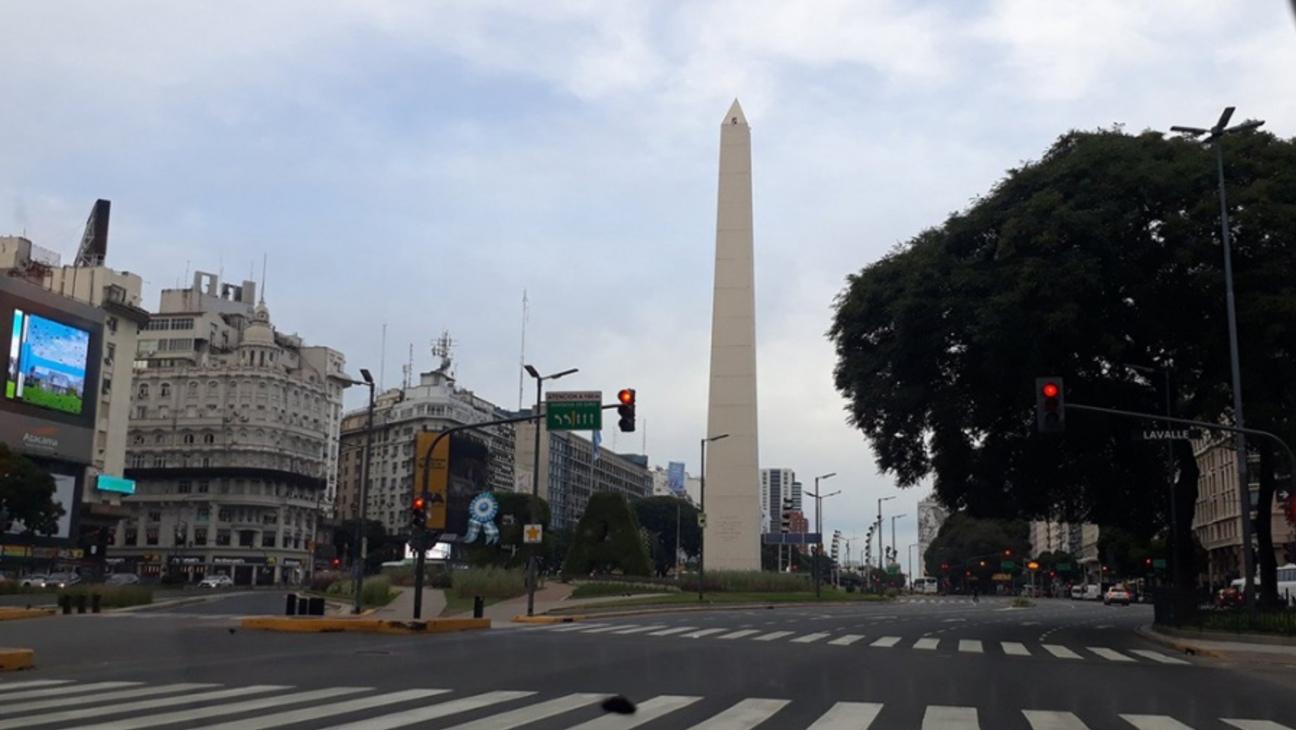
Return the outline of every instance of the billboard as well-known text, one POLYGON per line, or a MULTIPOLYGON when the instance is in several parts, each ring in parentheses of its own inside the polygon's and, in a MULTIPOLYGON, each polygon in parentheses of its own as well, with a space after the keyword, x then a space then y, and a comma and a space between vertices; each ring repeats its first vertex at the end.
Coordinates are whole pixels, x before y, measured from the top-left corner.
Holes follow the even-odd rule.
MULTIPOLYGON (((458 542, 469 530, 469 505, 477 494, 491 490, 490 450, 484 442, 467 434, 456 432, 440 441, 433 456, 430 491, 434 496, 427 508, 428 528, 445 530, 438 539, 443 542, 458 542), (444 502, 438 502, 436 495, 443 495, 444 502)), ((421 493, 423 485, 424 454, 437 434, 433 432, 420 432, 416 434, 415 477, 415 494, 421 493)))
POLYGON ((91 335, 89 331, 15 307, 12 311, 9 350, 9 362, 4 394, 5 398, 72 415, 81 415, 85 409, 86 387, 91 335))
POLYGON ((667 471, 668 485, 671 492, 678 496, 682 495, 685 490, 685 464, 681 462, 669 462, 667 471))

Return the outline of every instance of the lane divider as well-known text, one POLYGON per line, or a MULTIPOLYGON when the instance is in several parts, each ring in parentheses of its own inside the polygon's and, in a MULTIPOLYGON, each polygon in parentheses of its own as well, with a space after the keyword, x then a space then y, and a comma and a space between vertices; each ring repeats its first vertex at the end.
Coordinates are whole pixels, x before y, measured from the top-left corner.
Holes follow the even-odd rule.
POLYGON ((253 616, 241 618, 240 625, 245 629, 295 633, 338 633, 345 632, 417 635, 488 629, 492 626, 489 619, 459 618, 417 620, 396 620, 357 618, 253 616))

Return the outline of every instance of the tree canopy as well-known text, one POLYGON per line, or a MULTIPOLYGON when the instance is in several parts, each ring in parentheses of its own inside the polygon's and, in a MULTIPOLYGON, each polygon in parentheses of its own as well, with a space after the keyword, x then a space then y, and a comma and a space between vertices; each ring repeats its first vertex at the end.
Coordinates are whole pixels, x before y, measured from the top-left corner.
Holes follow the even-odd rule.
MULTIPOLYGON (((830 336, 837 350, 836 386, 849 400, 849 419, 872 444, 880 468, 908 487, 930 476, 941 502, 975 516, 1047 517, 1098 522, 1149 537, 1168 522, 1164 449, 1129 438, 1135 422, 1071 411, 1062 437, 1036 435, 1033 420, 1035 376, 1066 377, 1067 401, 1156 413, 1165 410, 1159 368, 1171 370, 1175 415, 1218 423, 1230 419, 1229 360, 1214 152, 1193 141, 1114 130, 1064 134, 1039 161, 1010 170, 985 196, 852 276, 838 298, 830 336)), ((1291 442, 1296 390, 1284 386, 1296 342, 1296 144, 1262 133, 1246 133, 1227 140, 1226 165, 1247 425, 1276 430, 1291 442)), ((1187 534, 1197 496, 1195 462, 1186 443, 1177 447, 1179 523, 1187 534)))
POLYGON ((699 547, 701 531, 697 523, 698 510, 686 501, 673 496, 657 496, 634 500, 632 507, 640 526, 649 533, 651 553, 655 571, 659 575, 664 575, 675 566, 675 550, 677 543, 677 522, 680 548, 686 555, 696 555, 699 547))
POLYGON ((0 533, 22 530, 25 534, 48 535, 57 529, 58 520, 64 513, 64 508, 54 501, 56 486, 52 476, 33 461, 10 449, 7 445, 0 443, 0 533))
POLYGON ((581 576, 591 573, 608 573, 619 572, 626 575, 650 575, 650 563, 637 520, 625 496, 615 492, 601 492, 591 495, 586 509, 575 530, 571 546, 562 568, 563 574, 569 576, 581 576))

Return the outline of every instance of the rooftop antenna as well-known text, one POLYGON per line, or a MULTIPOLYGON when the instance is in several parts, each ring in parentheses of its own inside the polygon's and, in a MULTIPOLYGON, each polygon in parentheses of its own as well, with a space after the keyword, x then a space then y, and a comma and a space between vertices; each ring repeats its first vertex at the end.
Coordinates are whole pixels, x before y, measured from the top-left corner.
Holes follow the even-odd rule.
POLYGON ((402 390, 407 389, 411 386, 414 354, 413 353, 414 348, 412 341, 409 345, 408 363, 402 366, 403 375, 402 384, 402 390))
POLYGON ((380 361, 378 381, 378 388, 380 391, 384 389, 385 363, 387 332, 387 323, 383 321, 382 328, 380 351, 380 361))
POLYGON ((260 303, 264 303, 265 297, 264 298, 265 290, 266 276, 267 254, 263 251, 263 266, 262 264, 260 291, 259 295, 260 299, 260 303))
POLYGON ((440 359, 440 363, 437 367, 436 371, 450 379, 454 378, 452 369, 453 361, 453 347, 455 343, 447 329, 442 331, 441 336, 434 341, 432 345, 431 352, 433 356, 440 359))
POLYGON ((526 360, 525 355, 526 333, 526 328, 528 317, 528 300, 526 288, 524 289, 522 299, 522 315, 521 342, 518 377, 519 377, 518 390, 518 403, 517 410, 521 412, 523 400, 524 370, 526 360))

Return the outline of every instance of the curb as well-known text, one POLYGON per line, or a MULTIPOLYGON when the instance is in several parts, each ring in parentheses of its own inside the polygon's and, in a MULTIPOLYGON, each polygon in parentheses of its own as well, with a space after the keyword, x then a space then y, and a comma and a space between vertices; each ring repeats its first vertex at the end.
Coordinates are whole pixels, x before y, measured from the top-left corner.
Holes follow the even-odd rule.
POLYGON ((1144 638, 1172 648, 1178 652, 1191 655, 1206 656, 1214 658, 1221 658, 1221 653, 1179 640, 1182 637, 1176 637, 1161 633, 1150 625, 1142 625, 1135 628, 1135 632, 1144 638))
POLYGON ((392 634, 428 634, 487 629, 492 625, 489 619, 436 619, 408 621, 358 618, 282 617, 252 616, 241 619, 240 626, 246 629, 294 633, 341 633, 346 632, 392 634))
POLYGON ((51 608, 0 608, 0 621, 17 620, 50 616, 54 615, 55 610, 51 608))
POLYGON ((12 671, 30 668, 34 665, 34 651, 30 649, 14 648, 0 648, 0 671, 12 671))
POLYGON ((531 616, 520 615, 513 617, 512 622, 516 623, 531 624, 550 624, 569 623, 576 622, 588 619, 589 617, 585 615, 543 615, 531 616))

